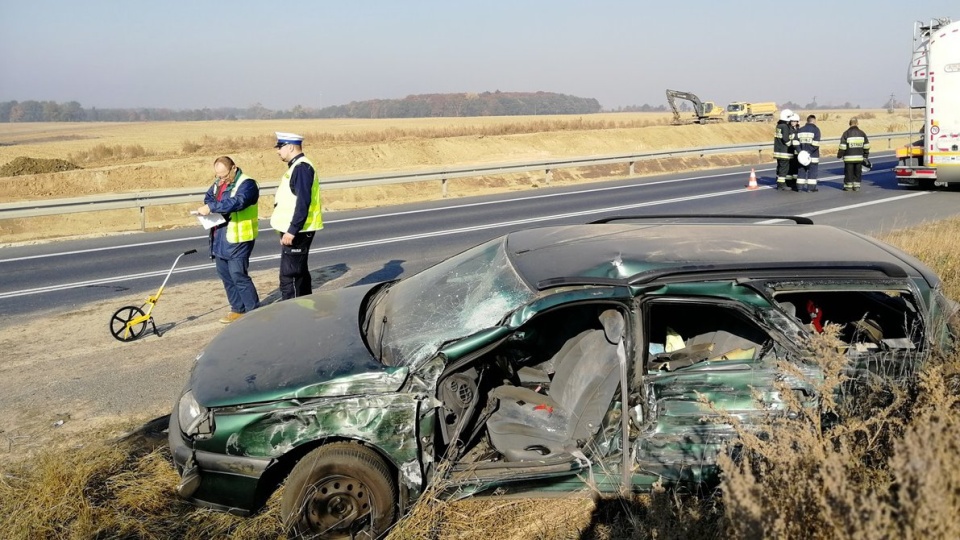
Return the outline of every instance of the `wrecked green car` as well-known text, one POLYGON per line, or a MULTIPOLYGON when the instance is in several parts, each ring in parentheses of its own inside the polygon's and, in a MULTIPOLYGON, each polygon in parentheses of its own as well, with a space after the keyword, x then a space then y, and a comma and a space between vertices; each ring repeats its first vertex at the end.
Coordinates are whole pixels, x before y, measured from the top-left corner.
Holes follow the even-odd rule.
MULTIPOLYGON (((918 260, 869 237, 795 217, 764 224, 719 217, 649 216, 610 219, 589 224, 523 230, 489 241, 402 280, 319 293, 261 308, 223 330, 197 358, 187 386, 170 416, 169 441, 181 480, 177 493, 191 502, 239 514, 255 512, 280 485, 285 485, 280 509, 290 534, 323 537, 380 536, 429 488, 451 497, 552 492, 646 490, 656 482, 699 482, 716 473, 715 458, 734 433, 730 426, 709 419, 718 413, 702 403, 700 395, 747 424, 765 414, 757 402, 778 403, 776 362, 789 360, 815 376, 816 366, 803 360, 804 341, 828 323, 838 324, 853 367, 898 370, 917 362, 946 337, 945 317, 954 307, 939 291, 939 279, 918 260)), ((797 380, 792 390, 808 394, 810 384, 797 380)))

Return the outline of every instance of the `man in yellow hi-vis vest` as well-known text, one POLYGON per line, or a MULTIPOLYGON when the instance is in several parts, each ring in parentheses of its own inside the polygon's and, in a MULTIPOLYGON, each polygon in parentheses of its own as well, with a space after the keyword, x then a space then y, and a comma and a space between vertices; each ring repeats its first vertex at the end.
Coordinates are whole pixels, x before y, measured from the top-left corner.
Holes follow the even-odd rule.
POLYGON ((248 274, 249 261, 258 233, 258 209, 259 187, 256 181, 243 173, 230 157, 223 156, 216 159, 214 163, 215 181, 206 193, 203 206, 197 209, 198 214, 220 213, 226 221, 210 229, 210 255, 215 261, 218 274, 223 284, 232 311, 219 321, 228 324, 260 306, 259 297, 255 286, 248 274))
POLYGON ((309 251, 315 232, 323 227, 318 173, 312 162, 306 158, 302 150, 303 136, 291 133, 277 132, 276 150, 280 159, 289 165, 280 181, 275 199, 274 211, 270 221, 271 225, 281 236, 281 255, 279 281, 282 300, 311 294, 312 290, 308 264, 309 251))

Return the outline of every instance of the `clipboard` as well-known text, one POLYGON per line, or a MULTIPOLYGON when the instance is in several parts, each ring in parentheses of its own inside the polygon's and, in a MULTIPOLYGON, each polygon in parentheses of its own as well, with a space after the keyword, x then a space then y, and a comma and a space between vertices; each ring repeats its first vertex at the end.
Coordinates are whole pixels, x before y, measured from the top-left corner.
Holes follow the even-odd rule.
POLYGON ((195 211, 191 211, 190 214, 195 216, 200 224, 206 230, 210 229, 226 222, 225 218, 220 214, 211 214, 204 216, 195 211))

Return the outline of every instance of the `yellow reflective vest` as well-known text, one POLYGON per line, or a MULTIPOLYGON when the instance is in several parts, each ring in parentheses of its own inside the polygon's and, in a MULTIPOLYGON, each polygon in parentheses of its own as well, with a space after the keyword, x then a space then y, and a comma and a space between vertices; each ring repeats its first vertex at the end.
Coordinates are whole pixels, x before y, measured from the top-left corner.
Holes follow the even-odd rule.
MULTIPOLYGON (((239 211, 230 214, 230 219, 227 224, 226 239, 229 243, 237 243, 251 241, 257 238, 258 234, 258 204, 255 203, 239 211)), ((231 191, 231 197, 235 197, 242 183, 247 181, 252 182, 256 185, 259 191, 259 186, 255 180, 240 172, 231 191)))
POLYGON ((321 209, 321 202, 319 184, 319 177, 316 166, 304 156, 292 162, 280 181, 275 198, 274 210, 270 220, 271 226, 277 231, 282 234, 288 231, 295 210, 297 197, 290 188, 290 181, 293 175, 294 168, 303 163, 309 164, 313 168, 314 174, 310 197, 310 203, 306 220, 300 232, 316 231, 323 228, 321 209))

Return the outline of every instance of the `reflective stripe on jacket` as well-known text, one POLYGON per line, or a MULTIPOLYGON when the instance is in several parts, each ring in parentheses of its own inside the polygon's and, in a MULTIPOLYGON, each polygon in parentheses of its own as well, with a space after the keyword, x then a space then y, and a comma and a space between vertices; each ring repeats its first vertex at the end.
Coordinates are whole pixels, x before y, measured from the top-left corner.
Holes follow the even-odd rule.
POLYGON ((259 198, 259 187, 255 180, 246 176, 238 167, 236 175, 223 194, 218 198, 220 186, 216 180, 205 194, 204 202, 210 209, 211 213, 221 214, 227 221, 215 227, 210 230, 210 255, 226 259, 249 257, 258 228, 258 218, 257 205, 259 198), (253 223, 248 226, 234 226, 239 239, 241 229, 247 230, 244 234, 246 238, 252 233, 254 237, 247 241, 234 242, 228 239, 229 231, 233 220, 253 219, 253 223), (237 216, 243 214, 242 218, 237 216))
POLYGON ((277 231, 282 234, 288 231, 296 207, 297 195, 291 190, 290 181, 293 175, 294 168, 302 164, 308 164, 313 168, 314 176, 310 195, 310 203, 305 223, 299 232, 317 231, 323 228, 319 182, 319 177, 316 166, 304 156, 295 160, 288 168, 280 181, 275 198, 274 210, 270 220, 271 226, 277 231))
POLYGON ((815 124, 808 123, 801 127, 798 133, 798 139, 801 151, 807 151, 810 155, 813 163, 819 163, 821 131, 815 124))
MULTIPOLYGON (((252 204, 236 212, 231 213, 227 226, 227 231, 226 240, 230 243, 237 243, 250 241, 256 239, 258 235, 258 205, 255 200, 252 204)), ((238 177, 235 181, 235 185, 231 191, 231 197, 235 197, 243 183, 248 181, 253 183, 259 193, 259 186, 255 180, 246 175, 238 171, 238 177)))
POLYGON ((840 144, 838 151, 838 157, 842 157, 844 162, 861 162, 869 156, 870 143, 865 133, 856 126, 852 126, 842 134, 840 144))
POLYGON ((784 121, 778 121, 775 128, 775 135, 773 149, 773 155, 775 159, 789 159, 793 157, 792 144, 789 123, 784 121))

